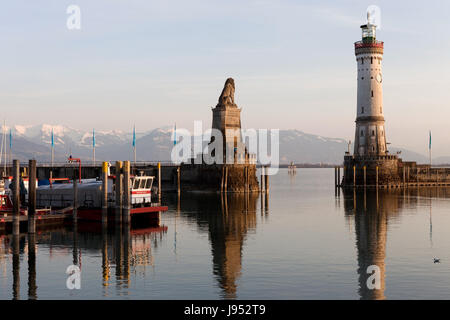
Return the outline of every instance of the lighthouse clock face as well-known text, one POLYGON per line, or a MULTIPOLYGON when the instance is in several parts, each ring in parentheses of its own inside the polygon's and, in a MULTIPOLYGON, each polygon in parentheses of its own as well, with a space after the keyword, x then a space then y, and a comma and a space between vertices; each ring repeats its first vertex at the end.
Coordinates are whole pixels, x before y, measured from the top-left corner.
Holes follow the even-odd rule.
POLYGON ((378 73, 376 77, 376 79, 380 84, 382 81, 382 77, 381 73, 378 73))

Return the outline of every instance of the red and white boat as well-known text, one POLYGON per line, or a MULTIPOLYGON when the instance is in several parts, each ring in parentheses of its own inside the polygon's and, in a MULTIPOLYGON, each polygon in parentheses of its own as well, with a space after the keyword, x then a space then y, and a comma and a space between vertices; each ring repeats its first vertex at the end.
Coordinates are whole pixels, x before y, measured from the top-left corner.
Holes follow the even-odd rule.
MULTIPOLYGON (((160 213, 168 210, 168 206, 163 206, 159 203, 152 202, 151 193, 154 176, 131 176, 131 205, 130 214, 132 219, 138 215, 146 218, 159 219, 160 213)), ((83 179, 77 186, 77 200, 78 205, 77 216, 79 220, 98 221, 102 221, 102 200, 103 196, 102 187, 102 181, 95 179, 83 179)), ((36 202, 38 207, 45 208, 64 208, 73 205, 73 198, 74 194, 73 187, 73 182, 69 180, 69 183, 65 183, 41 186, 37 188, 36 202)), ((115 195, 115 176, 108 176, 108 220, 114 221, 116 212, 115 195)))

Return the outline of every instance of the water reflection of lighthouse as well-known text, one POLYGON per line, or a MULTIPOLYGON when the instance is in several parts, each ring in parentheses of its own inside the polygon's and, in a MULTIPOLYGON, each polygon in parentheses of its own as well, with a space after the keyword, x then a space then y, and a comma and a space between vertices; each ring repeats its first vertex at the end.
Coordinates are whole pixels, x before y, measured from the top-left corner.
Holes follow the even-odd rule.
POLYGON ((385 264, 388 220, 398 212, 401 199, 398 195, 399 194, 373 190, 360 191, 352 190, 343 191, 345 199, 344 204, 346 214, 348 219, 354 220, 356 243, 358 266, 358 279, 359 285, 358 292, 362 300, 376 300, 385 299, 385 273, 386 269, 385 264), (367 283, 373 272, 368 272, 368 267, 374 265, 378 267, 380 284, 378 289, 369 287, 367 283))

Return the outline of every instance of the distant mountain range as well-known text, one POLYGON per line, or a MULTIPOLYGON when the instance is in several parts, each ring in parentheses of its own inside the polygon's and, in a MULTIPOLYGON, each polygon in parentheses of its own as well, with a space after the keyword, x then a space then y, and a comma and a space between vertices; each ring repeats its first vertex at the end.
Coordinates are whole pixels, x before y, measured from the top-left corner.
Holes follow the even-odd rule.
MULTIPOLYGON (((54 126, 43 124, 34 126, 16 126, 12 127, 13 135, 13 157, 23 161, 33 158, 39 161, 49 162, 51 150, 51 132, 53 127, 55 148, 55 162, 65 161, 70 154, 86 161, 92 161, 92 133, 58 125, 54 126)), ((322 137, 318 135, 310 134, 297 130, 280 130, 280 163, 288 163, 292 161, 296 163, 320 163, 335 164, 342 163, 344 154, 348 147, 346 139, 322 137)), ((172 133, 172 127, 168 126, 150 130, 146 132, 137 134, 136 140, 138 161, 169 161, 173 144, 171 137, 172 133)), ((132 160, 133 156, 132 139, 132 132, 112 131, 95 131, 96 147, 96 160, 132 160)), ((421 154, 401 148, 390 147, 391 154, 401 151, 401 157, 405 160, 423 163, 428 162, 428 158, 421 154)), ((433 158, 433 163, 450 163, 450 157, 433 158)))

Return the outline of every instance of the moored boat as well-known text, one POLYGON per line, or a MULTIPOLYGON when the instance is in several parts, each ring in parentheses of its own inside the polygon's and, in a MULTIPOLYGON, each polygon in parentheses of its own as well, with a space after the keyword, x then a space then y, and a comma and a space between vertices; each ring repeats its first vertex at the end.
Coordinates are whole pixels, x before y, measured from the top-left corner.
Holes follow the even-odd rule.
MULTIPOLYGON (((160 212, 167 211, 168 207, 152 201, 151 193, 154 176, 131 176, 131 202, 130 215, 132 219, 137 215, 147 216, 150 218, 159 219, 160 212)), ((102 208, 103 200, 102 181, 97 179, 86 179, 77 184, 77 216, 79 220, 98 221, 102 221, 102 208)), ((45 208, 61 208, 73 205, 74 199, 74 195, 73 180, 66 183, 50 185, 40 185, 37 190, 36 201, 38 207, 45 208)), ((116 214, 115 177, 110 175, 108 178, 108 188, 107 192, 108 204, 108 220, 113 221, 116 214)))

